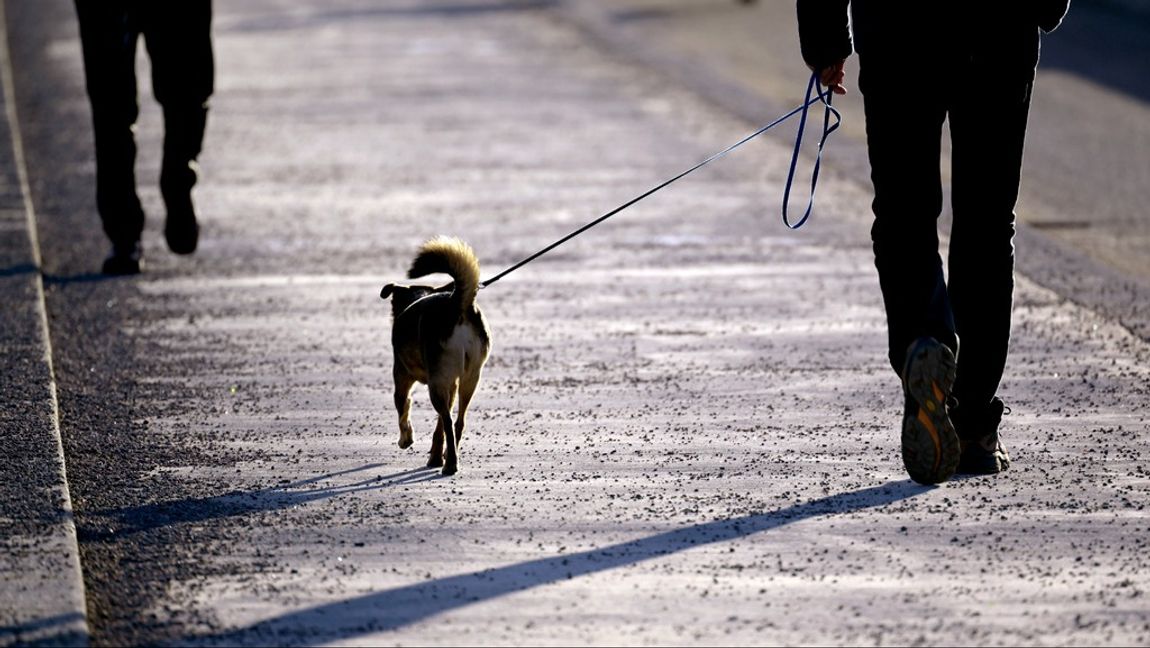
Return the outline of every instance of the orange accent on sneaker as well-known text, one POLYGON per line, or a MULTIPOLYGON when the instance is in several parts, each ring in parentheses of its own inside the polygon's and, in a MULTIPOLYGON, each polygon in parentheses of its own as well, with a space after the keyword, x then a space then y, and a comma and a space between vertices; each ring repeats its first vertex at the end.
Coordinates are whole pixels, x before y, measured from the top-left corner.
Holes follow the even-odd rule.
POLYGON ((934 444, 935 453, 934 468, 936 473, 941 462, 941 443, 935 426, 927 414, 923 409, 919 409, 917 417, 918 421, 926 428, 930 435, 934 444))
POLYGON ((945 403, 945 395, 942 391, 934 381, 932 381, 931 385, 933 393, 936 399, 940 403, 945 403))

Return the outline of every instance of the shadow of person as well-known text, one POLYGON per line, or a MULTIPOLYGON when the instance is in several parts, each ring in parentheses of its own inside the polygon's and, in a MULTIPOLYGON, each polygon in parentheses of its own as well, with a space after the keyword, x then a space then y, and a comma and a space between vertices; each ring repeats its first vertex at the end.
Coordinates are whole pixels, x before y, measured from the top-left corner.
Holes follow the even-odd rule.
POLYGON ((129 278, 129 277, 90 272, 67 275, 44 274, 43 279, 45 284, 50 285, 69 286, 67 285, 96 283, 129 278))
POLYGON ((0 268, 0 278, 12 277, 38 273, 39 269, 35 264, 29 263, 22 263, 0 268))
POLYGON ((60 275, 43 272, 40 267, 32 263, 22 263, 0 268, 0 278, 17 277, 17 276, 41 274, 43 282, 48 285, 65 285, 101 282, 124 278, 100 273, 87 272, 68 275, 60 275))
POLYGON ((231 645, 254 644, 263 645, 316 644, 345 641, 373 633, 395 630, 459 608, 550 584, 601 572, 706 545, 738 539, 808 519, 849 513, 894 503, 931 490, 908 480, 829 496, 773 511, 697 524, 582 552, 548 557, 421 582, 283 614, 246 627, 214 634, 185 636, 187 642, 231 645))
POLYGON ((7 625, 0 625, 0 645, 41 646, 79 646, 88 644, 88 634, 81 629, 87 624, 84 615, 78 612, 70 612, 32 620, 24 623, 14 623, 7 625))

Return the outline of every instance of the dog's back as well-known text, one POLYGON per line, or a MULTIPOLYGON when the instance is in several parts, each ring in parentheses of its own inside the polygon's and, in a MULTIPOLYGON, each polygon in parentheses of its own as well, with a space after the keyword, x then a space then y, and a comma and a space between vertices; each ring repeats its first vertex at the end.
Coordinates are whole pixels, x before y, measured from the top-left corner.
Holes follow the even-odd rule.
POLYGON ((478 260, 470 247, 459 239, 439 237, 422 245, 408 272, 409 278, 417 278, 436 273, 449 274, 453 283, 438 287, 423 285, 408 286, 389 284, 383 288, 380 297, 392 299, 393 321, 392 337, 397 359, 420 382, 428 383, 444 354, 461 357, 464 365, 455 370, 445 368, 447 373, 463 373, 473 368, 477 370, 485 360, 490 347, 490 336, 485 320, 475 300, 478 291, 480 271, 478 260))

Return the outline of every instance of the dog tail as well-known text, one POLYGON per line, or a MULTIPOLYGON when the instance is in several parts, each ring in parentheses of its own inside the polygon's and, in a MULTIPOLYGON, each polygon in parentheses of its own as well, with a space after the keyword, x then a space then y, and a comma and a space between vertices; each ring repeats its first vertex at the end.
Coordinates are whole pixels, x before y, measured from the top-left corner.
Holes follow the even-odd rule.
POLYGON ((454 281, 452 297, 460 303, 461 312, 469 310, 474 302, 479 287, 480 269, 478 260, 470 245, 457 238, 441 236, 423 243, 408 272, 408 277, 412 279, 435 273, 444 273, 450 275, 454 281))

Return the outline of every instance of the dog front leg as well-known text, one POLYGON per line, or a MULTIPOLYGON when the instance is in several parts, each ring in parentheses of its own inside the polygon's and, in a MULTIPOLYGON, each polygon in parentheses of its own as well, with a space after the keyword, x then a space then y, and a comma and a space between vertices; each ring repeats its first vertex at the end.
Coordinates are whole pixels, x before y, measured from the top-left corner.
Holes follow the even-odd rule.
POLYGON ((413 427, 410 421, 411 398, 410 394, 415 382, 411 377, 397 371, 394 376, 395 384, 394 398, 399 417, 399 425, 400 431, 398 444, 401 449, 405 449, 411 446, 413 442, 413 427))

